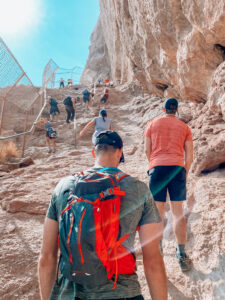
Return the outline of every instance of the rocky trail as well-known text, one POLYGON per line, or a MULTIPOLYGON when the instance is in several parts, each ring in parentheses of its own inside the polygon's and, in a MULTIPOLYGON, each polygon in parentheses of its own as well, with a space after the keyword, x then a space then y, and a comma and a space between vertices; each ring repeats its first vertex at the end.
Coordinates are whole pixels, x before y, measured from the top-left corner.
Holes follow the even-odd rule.
MULTIPOLYGON (((89 130, 84 137, 79 138, 80 129, 94 117, 98 115, 99 110, 98 101, 102 90, 98 89, 93 106, 87 111, 78 103, 77 108, 77 140, 75 146, 74 139, 73 124, 65 124, 64 106, 60 104, 61 113, 57 122, 53 123, 58 132, 57 149, 56 154, 48 154, 45 144, 45 135, 43 130, 37 129, 30 140, 26 154, 34 159, 35 164, 6 173, 1 172, 0 201, 0 267, 0 298, 4 300, 19 299, 19 300, 32 299, 39 300, 37 276, 37 262, 41 244, 43 221, 53 189, 60 179, 77 171, 81 171, 92 166, 94 162, 91 153, 91 137, 93 130, 89 130)), ((202 299, 206 300, 217 299, 225 299, 224 275, 225 271, 224 213, 225 171, 223 165, 225 161, 225 148, 222 142, 225 129, 224 122, 219 116, 213 121, 212 116, 207 109, 207 105, 197 104, 182 101, 179 117, 191 126, 195 142, 195 159, 192 170, 188 180, 188 200, 186 206, 188 222, 188 241, 187 250, 193 261, 193 270, 185 274, 181 272, 175 257, 175 246, 170 213, 166 215, 167 221, 164 236, 164 256, 169 282, 169 299, 180 300, 202 299), (216 139, 211 144, 211 137, 216 135, 216 139), (212 152, 216 157, 211 161, 212 152), (203 119, 201 113, 205 113, 203 119)), ((119 132, 124 141, 125 164, 121 166, 122 170, 148 183, 147 164, 143 149, 143 133, 148 121, 161 114, 163 99, 157 96, 141 95, 133 96, 127 88, 122 87, 110 89, 110 99, 106 106, 107 112, 113 123, 113 129, 119 132)), ((138 272, 142 285, 143 294, 146 300, 150 299, 144 276, 140 251, 138 251, 138 272)), ((48 90, 49 94, 58 100, 62 98, 63 92, 56 90, 48 90)))

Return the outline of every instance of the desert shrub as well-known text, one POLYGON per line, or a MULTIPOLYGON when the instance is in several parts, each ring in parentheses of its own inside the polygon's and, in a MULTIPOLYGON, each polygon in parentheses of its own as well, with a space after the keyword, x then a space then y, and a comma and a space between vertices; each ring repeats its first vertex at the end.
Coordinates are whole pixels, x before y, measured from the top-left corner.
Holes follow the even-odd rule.
POLYGON ((12 141, 8 142, 0 143, 0 163, 4 163, 6 161, 10 158, 15 157, 19 157, 19 153, 16 144, 13 142, 12 141))

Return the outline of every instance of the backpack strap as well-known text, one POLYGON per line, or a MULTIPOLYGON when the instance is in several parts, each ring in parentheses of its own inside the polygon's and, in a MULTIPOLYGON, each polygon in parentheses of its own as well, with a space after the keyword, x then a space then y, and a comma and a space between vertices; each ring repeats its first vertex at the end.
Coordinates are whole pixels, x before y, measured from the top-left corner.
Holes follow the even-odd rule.
POLYGON ((119 182, 124 178, 129 176, 130 175, 126 174, 119 169, 117 168, 111 167, 107 167, 105 168, 104 168, 99 171, 98 172, 98 173, 101 172, 109 170, 114 170, 117 171, 113 174, 108 176, 112 176, 117 180, 115 181, 119 182))
POLYGON ((120 182, 123 178, 128 177, 129 177, 129 175, 122 172, 123 171, 119 171, 113 175, 117 181, 118 182, 120 182))

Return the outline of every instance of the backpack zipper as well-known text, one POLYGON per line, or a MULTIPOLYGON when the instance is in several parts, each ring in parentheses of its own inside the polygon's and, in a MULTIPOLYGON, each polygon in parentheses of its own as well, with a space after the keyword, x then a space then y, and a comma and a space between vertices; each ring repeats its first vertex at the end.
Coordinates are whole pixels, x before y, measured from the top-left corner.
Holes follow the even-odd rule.
POLYGON ((70 247, 69 245, 70 241, 71 234, 73 225, 74 217, 72 213, 70 213, 70 228, 67 240, 67 247, 69 252, 70 258, 70 262, 73 263, 73 259, 70 247))
POLYGON ((86 210, 85 208, 81 217, 79 225, 78 238, 78 246, 81 258, 81 263, 84 264, 84 259, 81 246, 81 231, 83 219, 86 212, 86 210))

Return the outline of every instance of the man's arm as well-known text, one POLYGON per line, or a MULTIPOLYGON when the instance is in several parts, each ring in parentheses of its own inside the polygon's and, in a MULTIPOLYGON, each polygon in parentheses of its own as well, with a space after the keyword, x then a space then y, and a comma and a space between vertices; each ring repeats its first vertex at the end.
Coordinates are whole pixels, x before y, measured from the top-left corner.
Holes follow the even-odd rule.
POLYGON ((167 282, 167 278, 163 259, 160 253, 159 248, 159 235, 160 237, 159 223, 151 223, 153 224, 148 224, 140 226, 139 235, 142 248, 144 269, 146 278, 149 288, 152 300, 167 300, 168 298, 167 282))
POLYGON ((190 169, 191 165, 193 161, 193 142, 192 140, 189 140, 185 141, 184 149, 185 151, 185 162, 186 176, 187 176, 190 169))
POLYGON ((48 300, 55 280, 56 280, 57 263, 58 243, 57 245, 58 237, 58 222, 52 219, 46 218, 45 221, 44 228, 42 245, 38 268, 39 276, 39 283, 41 298, 43 300, 48 300))
POLYGON ((80 133, 80 137, 82 137, 87 130, 91 127, 95 125, 95 121, 93 120, 87 124, 80 133))
POLYGON ((150 163, 151 148, 151 139, 149 137, 145 136, 145 153, 148 160, 150 163))

